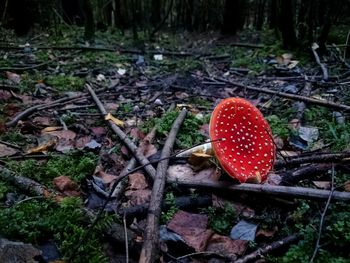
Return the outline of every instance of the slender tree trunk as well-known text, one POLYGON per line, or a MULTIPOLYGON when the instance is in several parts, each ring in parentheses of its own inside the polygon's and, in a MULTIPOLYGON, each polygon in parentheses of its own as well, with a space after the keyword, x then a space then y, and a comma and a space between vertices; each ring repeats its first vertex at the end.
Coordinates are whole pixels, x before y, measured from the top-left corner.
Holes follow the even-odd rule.
POLYGON ((294 48, 296 45, 296 37, 294 28, 293 9, 293 1, 291 0, 281 0, 280 24, 280 28, 282 35, 284 48, 294 48))
POLYGON ((245 11, 244 0, 227 0, 225 1, 224 14, 224 20, 222 28, 222 33, 225 34, 236 34, 238 30, 242 29, 244 25, 245 19, 245 11))
POLYGON ((272 29, 277 29, 277 0, 270 0, 269 15, 269 28, 272 29))
POLYGON ((92 5, 91 0, 82 0, 81 2, 84 13, 85 19, 85 31, 84 36, 86 40, 93 40, 95 35, 95 31, 94 18, 92 5))

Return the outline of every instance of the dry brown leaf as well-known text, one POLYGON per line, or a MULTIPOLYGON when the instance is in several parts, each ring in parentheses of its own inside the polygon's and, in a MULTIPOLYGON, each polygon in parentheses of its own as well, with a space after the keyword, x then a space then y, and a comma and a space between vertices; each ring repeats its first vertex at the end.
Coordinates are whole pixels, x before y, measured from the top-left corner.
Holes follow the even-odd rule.
POLYGON ((48 117, 44 117, 38 116, 34 118, 33 121, 36 125, 37 124, 44 126, 49 126, 50 124, 50 118, 48 117))
POLYGON ((31 154, 35 153, 46 152, 51 149, 55 147, 58 141, 57 137, 52 136, 46 141, 40 144, 36 147, 30 149, 26 151, 26 154, 31 154))
POLYGON ((62 193, 67 196, 78 196, 80 195, 78 189, 79 189, 78 185, 67 176, 60 176, 53 179, 53 183, 55 188, 62 193))
POLYGON ((209 160, 212 158, 212 155, 206 154, 208 153, 199 152, 195 152, 191 154, 188 160, 188 162, 196 168, 195 170, 198 170, 208 165, 209 160))
POLYGON ((116 176, 112 174, 107 173, 101 170, 102 171, 99 171, 98 175, 102 180, 104 184, 108 185, 110 184, 117 179, 117 176, 116 176))
POLYGON ((61 139, 70 140, 74 140, 76 137, 76 133, 70 130, 55 130, 57 131, 44 132, 47 134, 52 135, 58 137, 61 141, 61 139))
POLYGON ((239 256, 243 255, 246 250, 248 245, 248 241, 242 240, 233 240, 230 238, 226 236, 222 236, 214 233, 208 241, 208 244, 206 250, 207 251, 213 252, 219 254, 229 257, 233 260, 237 259, 237 256, 239 256))
POLYGON ((4 157, 11 156, 17 153, 17 149, 16 151, 15 149, 10 147, 3 144, 0 144, 0 157, 4 157))
POLYGON ((86 144, 90 142, 91 141, 91 137, 89 136, 86 136, 78 138, 75 142, 75 147, 78 149, 84 149, 86 144))
POLYGON ((328 190, 331 188, 331 182, 329 181, 312 181, 314 185, 318 188, 328 190))
POLYGON ((207 246, 208 239, 212 236, 213 232, 207 229, 208 221, 208 216, 199 214, 194 214, 179 210, 168 224, 167 227, 181 236, 187 245, 195 249, 196 252, 200 252, 205 250, 207 246))
POLYGON ((273 237, 278 230, 278 228, 276 225, 273 229, 269 230, 263 229, 259 229, 256 234, 256 237, 260 237, 260 236, 264 237, 269 238, 273 237))
POLYGON ((21 82, 21 78, 20 75, 17 74, 12 72, 6 71, 6 75, 7 79, 8 79, 13 82, 13 83, 18 84, 21 82))
POLYGON ((350 192, 350 181, 346 181, 344 185, 344 189, 346 192, 350 192))
POLYGON ((0 90, 0 101, 4 101, 8 100, 12 98, 12 94, 8 91, 4 90, 0 90))
POLYGON ((146 189, 148 186, 145 176, 141 173, 137 173, 139 172, 131 174, 130 173, 129 178, 128 189, 131 190, 139 190, 146 189))
POLYGON ((92 127, 91 130, 94 136, 98 138, 103 136, 106 135, 106 129, 103 127, 92 127))
POLYGON ((130 206, 142 205, 148 203, 149 203, 151 195, 151 190, 149 189, 144 189, 140 190, 135 190, 137 191, 132 190, 128 190, 125 192, 125 196, 129 199, 128 204, 130 206))

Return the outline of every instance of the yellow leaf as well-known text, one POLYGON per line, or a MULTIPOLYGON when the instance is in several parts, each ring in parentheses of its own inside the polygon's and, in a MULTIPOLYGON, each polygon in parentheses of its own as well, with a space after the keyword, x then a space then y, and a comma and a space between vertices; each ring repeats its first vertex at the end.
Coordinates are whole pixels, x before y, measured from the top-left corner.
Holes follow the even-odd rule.
POLYGON ((56 144, 58 140, 57 141, 57 137, 53 137, 48 141, 35 147, 28 150, 27 150, 26 154, 31 154, 35 153, 46 152, 51 148, 53 148, 56 144))
POLYGON ((63 128, 61 127, 48 127, 44 128, 41 132, 43 133, 55 131, 60 130, 63 128))
POLYGON ((124 127, 124 122, 118 119, 111 115, 113 114, 109 113, 105 116, 105 120, 109 120, 113 122, 115 124, 120 127, 124 127))

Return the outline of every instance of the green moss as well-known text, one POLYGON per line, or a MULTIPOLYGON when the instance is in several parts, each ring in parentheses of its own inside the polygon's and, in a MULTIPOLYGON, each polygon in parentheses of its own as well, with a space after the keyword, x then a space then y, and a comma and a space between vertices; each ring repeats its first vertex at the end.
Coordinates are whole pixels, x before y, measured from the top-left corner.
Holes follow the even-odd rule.
MULTIPOLYGON (((177 136, 177 141, 179 145, 177 146, 184 148, 189 148, 197 144, 204 142, 205 138, 202 134, 199 133, 199 127, 203 124, 203 120, 197 119, 193 114, 189 113, 186 117, 182 125, 177 136)), ((144 123, 142 129, 146 132, 156 125, 157 127, 157 133, 162 136, 166 137, 170 131, 171 128, 179 113, 176 111, 172 111, 167 113, 161 118, 157 119, 153 119, 144 123)))
POLYGON ((70 177, 73 181, 79 182, 83 179, 88 175, 91 175, 95 168, 97 159, 95 155, 91 153, 88 153, 82 156, 74 155, 70 156, 68 155, 57 157, 53 157, 45 163, 40 163, 34 160, 26 160, 21 162, 15 161, 11 161, 7 163, 8 168, 13 171, 19 174, 45 184, 51 184, 52 180, 56 177, 64 175, 70 177))
POLYGON ((210 208, 205 209, 205 211, 208 215, 209 219, 209 227, 214 231, 220 234, 227 235, 228 235, 231 229, 237 220, 237 216, 234 207, 230 204, 226 202, 222 208, 208 207, 210 208))
MULTIPOLYGON (((77 253, 73 262, 108 262, 103 253, 101 228, 98 227, 94 229, 87 239, 86 238, 77 252, 73 250, 87 230, 88 221, 84 216, 80 199, 76 198, 66 198, 59 204, 49 200, 32 200, 21 203, 9 208, 0 209, 0 235, 10 239, 37 244, 53 238, 57 244, 64 258, 70 257, 71 253, 77 253)), ((108 224, 111 220, 107 218, 101 221, 100 226, 108 224)))
POLYGON ((67 91, 79 91, 84 89, 84 80, 78 77, 70 76, 50 76, 46 78, 46 84, 51 86, 58 91, 62 92, 67 91))
POLYGON ((167 192, 165 196, 165 203, 168 207, 169 208, 165 211, 162 211, 161 216, 161 222, 164 224, 168 223, 171 220, 178 210, 178 208, 176 204, 175 196, 174 196, 173 192, 167 192))
POLYGON ((276 115, 272 115, 265 117, 265 118, 268 122, 272 131, 273 135, 276 135, 283 139, 284 139, 288 138, 289 134, 288 123, 286 119, 282 119, 280 118, 276 115))

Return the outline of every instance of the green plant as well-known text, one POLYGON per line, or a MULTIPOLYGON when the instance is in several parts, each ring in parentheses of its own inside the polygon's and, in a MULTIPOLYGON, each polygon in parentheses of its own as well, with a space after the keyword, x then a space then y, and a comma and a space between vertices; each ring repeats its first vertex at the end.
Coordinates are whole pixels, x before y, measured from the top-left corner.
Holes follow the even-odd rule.
POLYGON ((287 120, 279 118, 277 115, 271 115, 264 118, 268 121, 268 122, 272 131, 273 135, 276 135, 284 139, 286 139, 289 135, 288 123, 287 120))
MULTIPOLYGON (((198 119, 191 113, 187 115, 185 120, 181 126, 177 138, 178 138, 179 146, 185 148, 189 148, 197 144, 204 142, 205 138, 202 134, 199 133, 199 127, 203 124, 202 120, 198 119)), ((174 111, 167 113, 161 118, 156 120, 157 132, 165 136, 168 134, 174 122, 178 115, 178 112, 174 111)))
POLYGON ((68 91, 76 91, 83 90, 84 88, 84 80, 78 77, 70 76, 64 76, 58 75, 60 76, 48 76, 45 81, 48 85, 53 86, 56 90, 61 92, 68 91))
POLYGON ((161 221, 164 225, 165 224, 171 220, 178 210, 178 208, 176 204, 175 196, 174 196, 173 192, 167 192, 165 198, 165 205, 168 207, 166 212, 163 212, 162 210, 161 217, 161 221))
POLYGON ((13 161, 8 162, 7 165, 9 169, 19 174, 24 176, 35 180, 42 183, 48 183, 50 184, 53 178, 64 175, 69 177, 75 181, 79 182, 88 175, 92 173, 95 168, 97 159, 96 155, 92 153, 88 153, 81 156, 75 155, 55 156, 50 159, 45 163, 39 163, 34 160, 25 160, 21 162, 13 161))
POLYGON ((0 235, 25 242, 37 244, 53 238, 57 243, 60 250, 65 259, 73 252, 78 254, 72 262, 108 262, 103 253, 101 229, 111 222, 111 218, 102 218, 99 227, 94 228, 89 236, 78 250, 74 252, 74 249, 87 230, 88 221, 84 215, 80 199, 76 198, 65 198, 58 204, 50 200, 32 200, 21 203, 10 208, 0 209, 0 235))
POLYGON ((226 202, 222 208, 214 207, 210 207, 205 210, 205 211, 208 215, 209 219, 209 227, 214 231, 220 234, 222 234, 227 235, 236 221, 237 221, 237 216, 234 208, 231 204, 226 202))
POLYGON ((18 145, 24 145, 32 141, 31 139, 21 134, 20 132, 16 131, 8 131, 8 132, 1 134, 0 137, 1 140, 6 141, 12 143, 14 143, 18 145))

